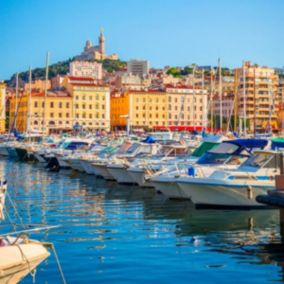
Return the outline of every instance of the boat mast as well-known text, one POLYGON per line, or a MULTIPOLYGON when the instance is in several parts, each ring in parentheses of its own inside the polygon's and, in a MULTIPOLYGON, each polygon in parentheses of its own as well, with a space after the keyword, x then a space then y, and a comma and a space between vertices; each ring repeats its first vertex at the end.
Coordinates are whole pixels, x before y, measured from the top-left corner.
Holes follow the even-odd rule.
POLYGON ((47 95, 48 83, 48 79, 49 63, 49 52, 47 52, 46 58, 46 62, 45 79, 45 86, 44 99, 44 103, 43 120, 43 130, 45 133, 46 129, 46 105, 47 95))
POLYGON ((244 136, 248 135, 247 134, 246 119, 247 121, 246 116, 246 76, 245 67, 245 63, 243 60, 243 111, 244 127, 244 136))
POLYGON ((192 84, 193 96, 192 111, 192 118, 193 128, 195 131, 195 66, 193 66, 193 70, 192 77, 193 75, 192 84))
POLYGON ((31 118, 31 98, 32 82, 32 71, 30 66, 29 69, 29 91, 28 104, 28 108, 27 112, 28 110, 27 119, 27 133, 30 134, 30 130, 31 118))
POLYGON ((233 128, 236 133, 237 131, 237 121, 238 105, 238 98, 237 93, 238 95, 239 80, 238 82, 239 78, 238 73, 235 69, 234 80, 234 124, 233 128))
POLYGON ((206 103, 205 105, 206 101, 205 100, 207 96, 207 93, 205 92, 204 77, 204 69, 202 69, 202 85, 201 83, 202 88, 201 92, 202 102, 202 122, 204 130, 207 130, 208 122, 208 120, 206 108, 206 103))
POLYGON ((211 65, 210 70, 210 124, 211 130, 212 132, 214 128, 213 121, 213 69, 211 65))
POLYGON ((16 116, 17 110, 18 100, 18 96, 19 80, 19 75, 17 71, 16 76, 16 85, 15 100, 15 108, 14 121, 15 119, 14 124, 14 128, 17 129, 17 123, 16 116))
POLYGON ((254 66, 254 121, 253 119, 254 127, 254 138, 256 135, 256 66, 254 66))
POLYGON ((274 109, 274 101, 272 97, 273 88, 272 87, 272 81, 273 83, 272 79, 270 83, 269 81, 269 100, 270 104, 269 119, 269 135, 273 134, 272 133, 272 112, 274 109))
POLYGON ((220 58, 218 58, 219 74, 219 97, 220 101, 218 102, 220 102, 219 106, 220 114, 219 112, 220 120, 220 130, 222 131, 223 114, 222 107, 222 80, 221 69, 220 58))

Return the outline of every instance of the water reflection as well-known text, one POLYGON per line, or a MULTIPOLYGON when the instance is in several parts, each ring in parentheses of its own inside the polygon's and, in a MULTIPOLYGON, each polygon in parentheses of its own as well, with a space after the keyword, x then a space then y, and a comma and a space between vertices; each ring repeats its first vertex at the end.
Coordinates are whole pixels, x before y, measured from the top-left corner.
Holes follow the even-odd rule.
MULTIPOLYGON (((274 265, 283 266, 283 247, 280 243, 278 210, 231 211, 196 210, 189 201, 169 201, 151 189, 143 189, 136 186, 125 186, 70 171, 62 171, 58 173, 49 173, 45 169, 32 165, 0 161, 0 167, 6 172, 9 183, 9 191, 18 208, 20 214, 25 222, 55 225, 60 224, 60 228, 51 231, 42 238, 55 242, 68 282, 87 283, 91 280, 107 283, 120 282, 149 283, 155 281, 166 283, 177 281, 187 284, 189 279, 197 283, 205 279, 213 278, 220 283, 225 280, 218 271, 222 268, 226 273, 226 279, 237 277, 243 282, 248 275, 238 273, 238 269, 243 269, 248 274, 255 275, 255 282, 265 282, 269 280, 282 279, 274 265), (259 264, 265 264, 265 269, 259 268, 259 264), (155 271, 162 272, 158 276, 155 271)), ((39 283, 57 283, 59 278, 50 272, 56 271, 54 260, 49 259, 39 275, 39 283)))

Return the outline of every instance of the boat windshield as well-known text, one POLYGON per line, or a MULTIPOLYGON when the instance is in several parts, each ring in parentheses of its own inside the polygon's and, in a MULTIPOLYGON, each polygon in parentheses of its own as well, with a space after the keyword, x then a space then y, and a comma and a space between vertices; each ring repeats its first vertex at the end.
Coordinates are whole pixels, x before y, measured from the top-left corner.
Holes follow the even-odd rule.
POLYGON ((211 164, 220 165, 225 163, 230 157, 230 155, 228 154, 220 154, 212 153, 208 152, 198 159, 197 164, 211 164))
POLYGON ((262 154, 255 154, 248 159, 242 166, 243 167, 249 167, 260 168, 267 164, 269 161, 273 160, 273 156, 270 154, 264 153, 260 153, 262 154))
POLYGON ((133 144, 127 149, 126 154, 131 154, 137 150, 140 145, 141 144, 135 143, 133 144))
POLYGON ((240 146, 233 144, 224 142, 216 146, 212 149, 208 151, 209 153, 222 154, 233 154, 239 147, 240 146))

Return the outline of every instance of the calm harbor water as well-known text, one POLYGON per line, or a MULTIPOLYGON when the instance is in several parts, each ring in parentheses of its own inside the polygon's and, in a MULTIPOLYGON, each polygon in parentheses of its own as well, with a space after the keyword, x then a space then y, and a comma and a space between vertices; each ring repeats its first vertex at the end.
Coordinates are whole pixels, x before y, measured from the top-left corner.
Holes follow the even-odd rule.
MULTIPOLYGON (((150 189, 143 189, 133 186, 124 186, 67 170, 56 173, 51 173, 37 165, 14 162, 2 159, 0 163, 0 168, 5 173, 9 183, 9 193, 25 223, 35 223, 61 226, 44 233, 30 235, 34 238, 54 243, 68 283, 229 283, 262 283, 283 281, 284 251, 281 244, 278 210, 233 211, 195 210, 189 202, 179 201, 168 201, 150 189)), ((54 256, 52 255, 37 269, 36 283, 61 283, 54 256)), ((8 209, 12 219, 17 219, 9 203, 8 209)), ((22 283, 31 283, 33 279, 29 276, 22 283)))

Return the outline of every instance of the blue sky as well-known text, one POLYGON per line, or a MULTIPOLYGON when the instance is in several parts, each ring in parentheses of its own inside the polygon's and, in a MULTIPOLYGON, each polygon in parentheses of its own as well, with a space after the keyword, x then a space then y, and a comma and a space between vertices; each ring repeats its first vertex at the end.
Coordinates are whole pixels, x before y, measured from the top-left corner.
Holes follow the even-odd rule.
POLYGON ((284 23, 283 18, 284 0, 134 0, 0 0, 0 79, 8 79, 13 73, 23 71, 30 65, 34 68, 44 66, 45 62, 45 54, 48 49, 51 53, 51 63, 66 59, 80 53, 87 38, 96 43, 101 26, 105 31, 107 53, 116 53, 124 60, 135 58, 149 59, 152 67, 161 67, 166 65, 183 66, 193 63, 201 65, 215 65, 219 56, 223 65, 231 67, 239 66, 243 60, 249 60, 264 65, 279 67, 284 66, 284 35, 283 31, 284 23))

